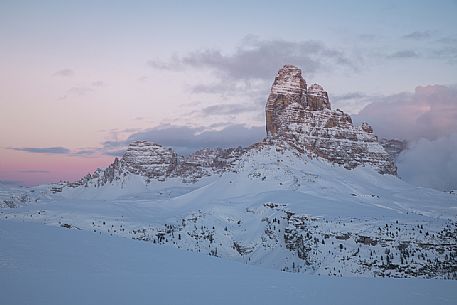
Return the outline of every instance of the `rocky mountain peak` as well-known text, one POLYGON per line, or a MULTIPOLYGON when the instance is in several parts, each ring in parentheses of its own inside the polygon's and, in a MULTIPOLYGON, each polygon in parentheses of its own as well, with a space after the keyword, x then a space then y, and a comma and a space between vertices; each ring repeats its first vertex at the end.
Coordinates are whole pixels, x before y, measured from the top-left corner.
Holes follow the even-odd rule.
POLYGON ((374 134, 371 126, 366 123, 359 127, 353 126, 351 117, 340 110, 332 111, 328 95, 321 85, 315 84, 307 87, 306 82, 303 78, 300 69, 291 65, 287 65, 280 69, 274 81, 266 105, 266 125, 267 137, 286 141, 301 152, 326 159, 331 162, 339 164, 349 169, 362 165, 369 165, 374 167, 381 173, 396 174, 396 167, 390 156, 379 143, 377 138, 374 134))
POLYGON ((292 65, 286 65, 279 70, 271 89, 271 94, 279 94, 284 95, 301 97, 306 91, 307 86, 305 80, 303 79, 301 69, 298 68, 292 65))
POLYGON ((278 132, 279 123, 276 119, 279 113, 292 104, 297 104, 292 107, 301 108, 311 111, 321 111, 325 109, 331 109, 331 107, 327 93, 320 84, 314 84, 308 87, 306 82, 302 75, 302 70, 292 65, 286 65, 279 70, 271 88, 271 91, 266 104, 266 130, 268 136, 275 136, 278 132))

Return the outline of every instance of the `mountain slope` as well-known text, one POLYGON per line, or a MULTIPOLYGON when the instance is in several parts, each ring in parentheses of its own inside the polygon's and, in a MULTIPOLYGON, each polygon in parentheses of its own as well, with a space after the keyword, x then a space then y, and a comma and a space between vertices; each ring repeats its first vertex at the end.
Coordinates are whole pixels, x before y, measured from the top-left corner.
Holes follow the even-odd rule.
POLYGON ((301 304, 305 302, 316 304, 453 304, 457 302, 455 281, 429 281, 416 279, 400 280, 373 279, 310 277, 264 269, 180 251, 167 247, 160 247, 125 239, 113 238, 76 230, 57 229, 47 226, 29 223, 0 221, 0 284, 2 288, 0 303, 5 304, 128 304, 278 304, 301 304), (75 289, 84 292, 75 297, 75 289), (384 297, 378 298, 381 290, 384 297))
POLYGON ((170 245, 175 247, 275 269, 311 274, 331 275, 456 278, 457 197, 446 193, 413 187, 390 175, 381 175, 371 167, 360 167, 350 170, 299 154, 284 143, 280 146, 266 145, 246 153, 236 164, 233 171, 190 185, 178 180, 143 182, 135 180, 123 184, 123 192, 115 199, 111 191, 120 188, 119 184, 108 184, 101 187, 64 188, 60 194, 60 200, 46 201, 36 205, 10 211, 2 211, 2 217, 34 221, 132 238, 150 242, 170 245), (142 185, 142 191, 138 192, 138 185, 142 185), (129 191, 130 184, 136 188, 129 191))

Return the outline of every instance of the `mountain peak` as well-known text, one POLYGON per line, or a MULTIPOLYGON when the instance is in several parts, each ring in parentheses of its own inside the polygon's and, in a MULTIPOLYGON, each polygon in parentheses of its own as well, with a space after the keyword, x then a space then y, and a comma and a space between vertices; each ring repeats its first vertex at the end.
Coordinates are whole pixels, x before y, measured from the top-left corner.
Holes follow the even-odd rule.
POLYGON ((278 72, 270 92, 273 94, 281 94, 291 96, 295 96, 300 98, 306 90, 306 83, 302 76, 302 70, 292 65, 284 65, 278 72))
POLYGON ((358 128, 353 126, 351 117, 340 110, 332 111, 328 95, 322 86, 318 84, 314 84, 308 87, 299 68, 291 65, 285 65, 278 73, 273 83, 266 105, 266 127, 267 137, 284 140, 301 152, 326 159, 331 162, 339 164, 349 169, 362 165, 369 165, 374 167, 381 173, 396 174, 396 167, 388 154, 380 144, 371 127, 366 123, 358 128))

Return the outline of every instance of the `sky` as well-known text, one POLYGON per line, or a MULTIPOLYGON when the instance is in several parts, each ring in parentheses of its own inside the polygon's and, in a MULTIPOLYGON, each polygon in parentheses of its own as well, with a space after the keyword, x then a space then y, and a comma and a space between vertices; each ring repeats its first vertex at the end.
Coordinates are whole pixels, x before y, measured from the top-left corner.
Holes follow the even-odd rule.
POLYGON ((183 154, 205 146, 229 146, 248 145, 265 136, 264 105, 276 72, 284 63, 300 66, 308 84, 319 83, 328 91, 332 106, 353 115, 356 121, 369 121, 379 136, 402 138, 410 141, 410 151, 399 158, 399 175, 417 184, 442 189, 457 188, 455 176, 457 140, 457 1, 191 1, 0 1, 0 182, 27 185, 77 179, 99 167, 107 166, 115 156, 121 155, 129 141, 147 139, 175 148, 183 154), (430 148, 441 149, 437 154, 439 166, 434 163, 415 161, 430 153, 430 148), (425 176, 434 177, 428 181, 414 178, 425 176), (442 168, 450 168, 444 174, 442 168))

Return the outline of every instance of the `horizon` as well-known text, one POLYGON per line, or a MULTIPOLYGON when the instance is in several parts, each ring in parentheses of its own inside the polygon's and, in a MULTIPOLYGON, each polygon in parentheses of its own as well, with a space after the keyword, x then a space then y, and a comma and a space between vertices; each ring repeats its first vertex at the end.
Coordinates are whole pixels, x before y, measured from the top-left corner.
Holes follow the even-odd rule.
POLYGON ((265 4, 257 1, 216 4, 206 1, 182 4, 141 1, 136 3, 79 1, 75 3, 4 1, 0 4, 0 37, 2 44, 0 79, 4 85, 0 92, 0 182, 31 186, 51 182, 76 180, 98 168, 105 167, 124 151, 129 141, 149 140, 184 153, 207 147, 245 146, 261 135, 266 137, 264 107, 276 73, 285 63, 300 67, 307 84, 318 83, 328 92, 332 109, 340 108, 358 122, 367 121, 379 137, 406 139, 410 147, 397 160, 400 176, 411 184, 445 190, 457 188, 457 26, 455 1, 444 1, 438 6, 431 1, 416 1, 413 6, 395 1, 372 3, 325 1, 321 3, 290 1, 286 4, 265 4))

